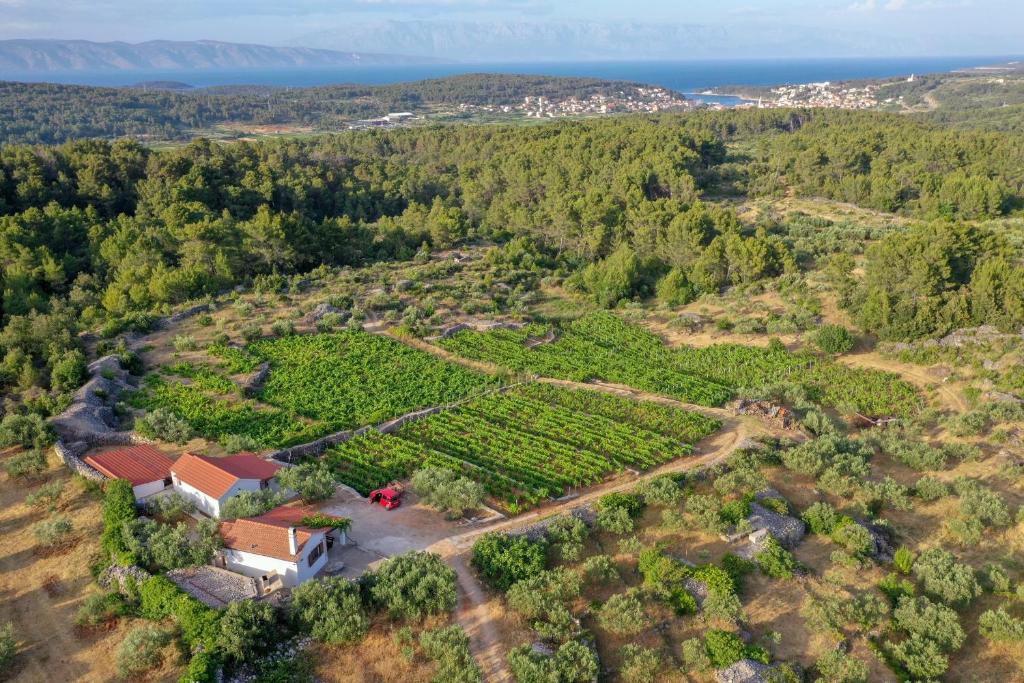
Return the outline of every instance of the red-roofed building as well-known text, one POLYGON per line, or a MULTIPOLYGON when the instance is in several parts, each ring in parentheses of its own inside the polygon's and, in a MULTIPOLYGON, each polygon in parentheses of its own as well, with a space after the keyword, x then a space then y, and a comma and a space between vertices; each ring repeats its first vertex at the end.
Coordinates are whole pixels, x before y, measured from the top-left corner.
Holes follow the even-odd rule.
POLYGON ((336 544, 343 545, 348 541, 344 530, 331 528, 313 528, 303 525, 303 521, 315 515, 329 519, 340 520, 340 518, 319 514, 313 508, 297 505, 283 505, 257 517, 239 519, 220 523, 220 531, 224 544, 220 557, 225 568, 257 579, 263 591, 282 586, 295 586, 313 577, 327 565, 328 550, 336 544))
POLYGON ((205 457, 187 453, 179 458, 171 469, 172 482, 176 491, 193 500, 199 510, 213 517, 219 516, 223 505, 228 499, 244 491, 256 491, 266 488, 277 488, 273 478, 281 466, 253 454, 241 454, 220 458, 205 457))
POLYGON ((138 445, 85 456, 84 461, 102 474, 112 479, 123 479, 131 482, 136 499, 140 501, 163 490, 172 483, 171 470, 174 460, 158 448, 148 445, 138 445))

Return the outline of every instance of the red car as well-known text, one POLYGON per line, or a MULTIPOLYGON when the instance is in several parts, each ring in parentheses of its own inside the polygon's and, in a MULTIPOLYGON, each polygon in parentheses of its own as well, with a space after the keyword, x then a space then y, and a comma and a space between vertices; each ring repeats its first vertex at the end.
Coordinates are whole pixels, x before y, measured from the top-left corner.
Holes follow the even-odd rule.
POLYGON ((395 488, 389 487, 375 490, 370 493, 368 499, 371 504, 378 503, 387 510, 398 508, 401 504, 402 491, 395 488))

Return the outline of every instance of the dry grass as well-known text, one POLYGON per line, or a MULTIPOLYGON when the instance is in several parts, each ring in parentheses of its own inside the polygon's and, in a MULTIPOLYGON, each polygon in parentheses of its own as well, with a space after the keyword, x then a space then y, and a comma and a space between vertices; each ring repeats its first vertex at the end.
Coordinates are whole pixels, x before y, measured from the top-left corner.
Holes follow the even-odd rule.
MULTIPOLYGON (((20 642, 17 656, 7 674, 8 680, 17 682, 110 681, 116 678, 116 650, 133 625, 132 620, 123 619, 110 627, 85 632, 74 626, 75 613, 86 596, 97 590, 88 569, 97 551, 101 524, 101 510, 99 500, 87 492, 82 480, 72 477, 51 453, 49 469, 41 479, 28 483, 6 479, 0 482, 0 529, 4 542, 0 551, 0 623, 13 622, 20 642), (24 498, 42 483, 63 479, 66 485, 56 508, 73 522, 75 540, 64 552, 38 553, 32 531, 33 524, 47 518, 50 512, 25 506, 24 498)), ((148 680, 174 680, 180 672, 175 662, 169 661, 148 680)))

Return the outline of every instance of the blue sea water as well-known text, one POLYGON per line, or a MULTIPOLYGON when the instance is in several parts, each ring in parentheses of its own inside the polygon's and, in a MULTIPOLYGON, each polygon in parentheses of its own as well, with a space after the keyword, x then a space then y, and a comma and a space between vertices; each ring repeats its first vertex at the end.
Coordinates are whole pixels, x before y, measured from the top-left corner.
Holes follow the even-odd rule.
MULTIPOLYGON (((690 94, 725 85, 764 85, 892 77, 914 74, 935 73, 1005 62, 1013 58, 1006 56, 813 59, 724 59, 669 62, 656 61, 418 64, 275 70, 237 70, 62 72, 34 73, 0 71, 0 80, 42 81, 104 86, 124 86, 142 81, 165 80, 181 81, 198 87, 237 84, 299 87, 345 83, 382 84, 481 72, 593 77, 634 81, 657 85, 690 94)), ((724 103, 736 103, 727 97, 724 103)), ((721 102, 721 95, 712 99, 721 102)))

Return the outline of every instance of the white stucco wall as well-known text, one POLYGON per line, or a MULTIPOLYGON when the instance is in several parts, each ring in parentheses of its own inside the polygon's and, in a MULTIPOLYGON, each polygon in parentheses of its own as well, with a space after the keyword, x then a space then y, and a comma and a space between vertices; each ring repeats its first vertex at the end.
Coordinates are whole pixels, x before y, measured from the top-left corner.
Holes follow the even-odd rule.
POLYGON ((137 501, 140 501, 165 489, 164 480, 162 479, 155 481, 137 485, 132 488, 137 501))
POLYGON ((307 561, 308 554, 320 543, 327 543, 324 534, 318 532, 307 542, 297 562, 291 562, 244 551, 228 549, 222 551, 227 569, 248 576, 256 578, 276 572, 280 575, 284 586, 293 587, 315 576, 327 563, 326 545, 320 558, 310 567, 307 561))
MULTIPOLYGON (((202 492, 175 476, 174 481, 175 490, 193 500, 200 511, 211 517, 219 517, 222 505, 232 497, 244 491, 258 491, 260 487, 260 480, 246 479, 239 480, 226 492, 219 498, 214 498, 202 492)), ((276 490, 276 484, 272 479, 270 487, 276 490)))

